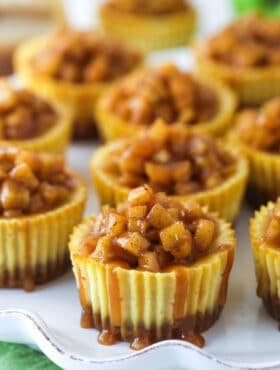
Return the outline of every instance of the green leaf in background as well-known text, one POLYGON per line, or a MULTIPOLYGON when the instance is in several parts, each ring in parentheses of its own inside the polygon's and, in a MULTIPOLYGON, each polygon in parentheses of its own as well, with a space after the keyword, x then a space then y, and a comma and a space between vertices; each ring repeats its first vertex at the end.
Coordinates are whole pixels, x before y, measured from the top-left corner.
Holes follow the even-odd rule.
POLYGON ((280 16, 280 0, 233 0, 234 5, 236 12, 236 13, 241 15, 254 10, 260 11, 264 13, 269 16, 280 16))
POLYGON ((15 344, 0 342, 0 369, 3 370, 60 370, 60 368, 55 365, 42 353, 32 349, 30 347, 20 344, 15 344))

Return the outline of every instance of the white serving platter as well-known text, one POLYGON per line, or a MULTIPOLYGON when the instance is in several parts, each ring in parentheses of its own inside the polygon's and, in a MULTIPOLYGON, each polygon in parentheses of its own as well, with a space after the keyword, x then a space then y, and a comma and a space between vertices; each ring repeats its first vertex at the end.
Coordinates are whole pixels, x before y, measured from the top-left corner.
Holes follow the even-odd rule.
MULTIPOLYGON (((82 329, 79 324, 80 316, 80 305, 74 279, 71 270, 60 278, 49 283, 38 287, 35 292, 26 293, 21 290, 4 289, 0 290, 0 340, 26 343, 35 346, 45 353, 49 358, 64 369, 75 370, 103 370, 108 369, 139 370, 145 368, 154 370, 187 369, 207 370, 222 369, 272 369, 280 368, 280 334, 277 329, 277 323, 267 315, 260 301, 255 294, 255 283, 254 270, 248 236, 248 221, 253 213, 245 204, 243 210, 236 224, 238 241, 237 253, 230 281, 230 286, 226 306, 220 319, 215 326, 205 333, 206 345, 202 350, 186 342, 171 340, 158 343, 138 352, 130 350, 127 343, 121 343, 111 346, 103 346, 97 343, 97 331, 93 329, 82 329)), ((98 205, 93 193, 88 171, 88 162, 94 148, 94 144, 75 144, 69 149, 68 162, 71 167, 87 178, 90 188, 90 197, 87 208, 86 214, 98 211, 98 205)))

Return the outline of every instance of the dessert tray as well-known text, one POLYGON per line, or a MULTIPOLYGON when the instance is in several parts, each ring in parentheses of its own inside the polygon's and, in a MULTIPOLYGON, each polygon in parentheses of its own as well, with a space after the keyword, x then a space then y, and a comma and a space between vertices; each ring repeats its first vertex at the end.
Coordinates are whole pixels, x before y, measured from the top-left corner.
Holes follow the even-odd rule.
MULTIPOLYGON (((280 369, 280 334, 277 328, 277 323, 268 316, 255 293, 256 284, 248 234, 249 219, 254 212, 244 203, 242 211, 235 225, 238 241, 236 257, 230 281, 227 303, 220 319, 210 330, 205 333, 206 345, 202 350, 187 342, 175 340, 162 341, 139 351, 132 351, 127 343, 121 343, 111 346, 103 346, 97 343, 98 332, 93 329, 81 329, 79 323, 81 310, 77 291, 72 271, 49 283, 38 287, 31 293, 26 293, 22 290, 0 289, 0 340, 24 343, 34 346, 46 354, 51 360, 64 369, 71 370, 97 370, 110 369, 137 370, 145 368, 156 370, 187 369, 209 370, 224 369, 280 369)), ((74 143, 68 151, 68 165, 82 175, 88 180, 90 197, 87 207, 86 214, 98 212, 98 203, 94 195, 88 169, 89 159, 97 144, 89 143, 74 143)), ((173 52, 153 54, 149 62, 154 63, 169 61, 175 62, 185 68, 192 66, 192 56, 184 50, 178 50, 173 52)))

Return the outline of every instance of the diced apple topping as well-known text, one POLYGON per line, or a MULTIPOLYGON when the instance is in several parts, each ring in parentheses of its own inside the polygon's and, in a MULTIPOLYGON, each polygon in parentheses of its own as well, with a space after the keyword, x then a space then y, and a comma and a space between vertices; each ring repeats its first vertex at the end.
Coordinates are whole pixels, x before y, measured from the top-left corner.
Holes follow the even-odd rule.
MULTIPOLYGON (((168 125, 161 121, 156 121, 154 125, 141 136, 122 142, 124 146, 117 145, 113 145, 105 165, 104 166, 104 171, 112 172, 120 184, 132 189, 143 184, 147 184, 156 192, 164 192, 170 195, 186 195, 202 191, 206 191, 219 186, 225 181, 235 172, 236 164, 236 160, 232 154, 224 148, 213 138, 205 134, 192 132, 186 125, 178 124, 168 125)), ((140 194, 135 193, 131 197, 142 197, 144 203, 146 199, 147 193, 140 194)))
POLYGON ((163 193, 155 193, 147 186, 142 186, 131 191, 127 202, 114 209, 105 206, 100 214, 91 221, 90 230, 81 243, 81 253, 89 255, 99 263, 124 262, 132 268, 154 272, 161 272, 171 264, 187 264, 204 254, 208 254, 214 246, 215 239, 217 234, 217 223, 214 216, 208 214, 194 199, 184 203, 169 198, 163 193))
POLYGON ((49 103, 41 98, 24 89, 15 88, 9 81, 1 80, 0 85, 0 140, 26 140, 41 136, 53 127, 56 123, 58 118, 57 113, 49 103))
MULTIPOLYGON (((148 68, 124 79, 118 83, 112 91, 107 95, 106 100, 108 107, 113 114, 135 125, 147 126, 153 123, 154 118, 160 118, 165 120, 169 123, 176 122, 181 122, 192 125, 210 120, 215 117, 218 111, 219 102, 219 98, 215 90, 208 84, 202 83, 192 74, 181 70, 172 64, 165 64, 159 67, 148 68)), ((125 0, 124 3, 133 3, 133 8, 137 2, 139 6, 143 11, 144 3, 157 4, 162 8, 163 4, 163 0, 157 1, 134 1, 129 1, 125 0)), ((164 142, 166 138, 159 124, 153 131, 153 137, 158 137, 161 142, 164 142)), ((171 0, 172 4, 179 2, 183 4, 185 0, 171 0)))
POLYGON ((70 196, 74 185, 70 174, 66 171, 63 158, 60 156, 41 154, 36 154, 14 149, 2 149, 0 152, 0 209, 4 217, 13 217, 47 211, 52 209, 66 202, 70 196))

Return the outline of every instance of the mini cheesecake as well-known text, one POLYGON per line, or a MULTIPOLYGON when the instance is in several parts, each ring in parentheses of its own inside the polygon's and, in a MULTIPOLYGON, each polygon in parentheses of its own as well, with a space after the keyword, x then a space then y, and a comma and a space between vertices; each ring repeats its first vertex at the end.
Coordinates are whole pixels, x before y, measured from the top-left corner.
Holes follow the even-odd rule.
POLYGON ((1 237, 0 246, 0 287, 21 287, 28 291, 33 290, 36 285, 47 281, 63 273, 69 267, 68 239, 73 227, 81 221, 87 194, 85 182, 77 175, 65 168, 64 160, 61 156, 46 154, 36 154, 18 149, 8 148, 0 150, 0 233, 1 237))
POLYGON ((208 40, 202 42, 196 46, 196 51, 198 70, 204 75, 222 80, 231 85, 236 91, 242 104, 259 104, 263 103, 267 100, 280 94, 280 22, 279 18, 271 19, 256 13, 252 13, 234 21, 208 40))
POLYGON ((229 133, 229 138, 234 146, 238 147, 249 160, 250 170, 248 189, 247 193, 249 201, 253 204, 258 206, 267 202, 270 200, 275 201, 280 194, 280 102, 280 97, 276 97, 268 101, 264 104, 256 108, 247 108, 240 111, 236 116, 235 121, 235 125, 229 133))
POLYGON ((92 112, 97 98, 112 82, 141 65, 144 60, 139 53, 124 46, 120 43, 106 38, 98 33, 69 30, 64 30, 50 35, 29 40, 19 46, 15 55, 15 65, 16 71, 27 87, 51 100, 64 104, 68 110, 74 112, 74 135, 78 138, 89 138, 95 135, 95 126, 92 112))
POLYGON ((159 120, 147 131, 138 137, 116 141, 99 148, 94 152, 90 165, 90 169, 94 185, 101 204, 115 205, 126 200, 130 190, 140 185, 148 184, 156 191, 164 191, 169 197, 181 200, 185 200, 189 198, 194 198, 204 205, 208 206, 210 211, 218 212, 220 216, 230 221, 234 220, 239 211, 248 176, 248 166, 246 158, 230 144, 223 144, 213 137, 203 133, 194 131, 182 124, 169 125, 159 120))
POLYGON ((64 153, 70 138, 72 127, 72 114, 61 105, 57 103, 48 101, 26 89, 15 87, 11 81, 4 78, 0 80, 0 148, 16 147, 36 152, 64 153))
POLYGON ((109 0, 100 7, 100 20, 105 34, 122 40, 126 43, 140 48, 145 52, 158 49, 169 48, 184 45, 191 41, 196 25, 196 12, 189 2, 184 0, 109 0))
POLYGON ((257 294, 262 300, 269 314, 280 323, 280 303, 279 280, 280 258, 280 198, 275 203, 269 202, 266 206, 262 206, 259 211, 255 212, 255 217, 251 220, 250 231, 252 250, 254 258, 257 283, 257 294))
POLYGON ((133 189, 129 194, 127 202, 116 208, 104 207, 98 216, 92 216, 76 227, 71 237, 69 246, 82 307, 81 326, 87 328, 94 327, 100 331, 99 342, 103 344, 112 344, 119 340, 129 341, 132 349, 140 349, 155 342, 166 339, 180 339, 189 341, 203 347, 204 340, 200 333, 211 327, 219 317, 226 300, 228 281, 234 257, 235 241, 231 227, 215 215, 209 213, 193 199, 183 202, 168 198, 162 193, 156 193, 147 185, 133 189))
POLYGON ((230 125, 236 108, 236 98, 234 93, 222 83, 203 77, 182 71, 173 64, 166 64, 159 67, 143 69, 134 73, 119 81, 103 94, 98 101, 94 112, 100 134, 105 141, 113 140, 123 137, 135 136, 152 124, 156 119, 160 118, 171 124, 178 121, 190 126, 194 129, 216 135, 222 135, 230 125))

